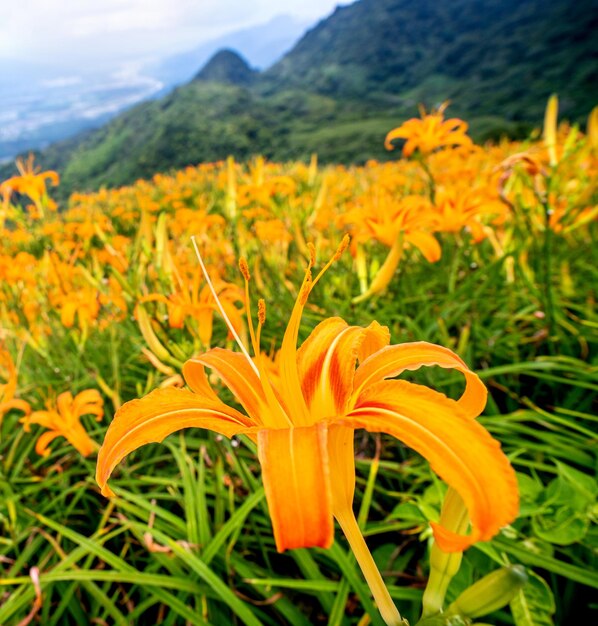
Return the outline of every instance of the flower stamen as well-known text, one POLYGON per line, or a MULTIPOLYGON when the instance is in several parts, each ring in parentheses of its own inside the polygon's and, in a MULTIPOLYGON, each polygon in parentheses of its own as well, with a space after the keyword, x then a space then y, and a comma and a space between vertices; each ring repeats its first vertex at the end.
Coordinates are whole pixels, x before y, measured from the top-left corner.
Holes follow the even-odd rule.
POLYGON ((239 346, 243 354, 258 377, 260 377, 260 373, 257 367, 251 358, 248 351, 232 324, 224 309, 211 280, 208 273, 198 247, 195 236, 191 236, 191 240, 197 257, 203 274, 228 329, 231 334, 239 346))

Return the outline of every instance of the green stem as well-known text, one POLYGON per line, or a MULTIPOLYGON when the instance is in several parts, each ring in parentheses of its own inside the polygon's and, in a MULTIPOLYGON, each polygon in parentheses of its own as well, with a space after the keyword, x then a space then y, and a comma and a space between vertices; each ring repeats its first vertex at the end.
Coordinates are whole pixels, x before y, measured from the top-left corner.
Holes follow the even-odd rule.
POLYGON ((388 626, 408 626, 408 622, 402 618, 391 597, 386 587, 376 564, 368 548, 352 511, 337 512, 335 516, 349 543, 352 551, 361 569, 383 619, 388 626))
POLYGON ((435 204, 435 198, 436 190, 435 181, 431 171, 423 156, 419 155, 417 159, 428 178, 428 186, 429 196, 432 204, 435 204))
POLYGON ((554 305, 551 276, 552 272, 551 258, 552 250, 552 229, 550 223, 550 219, 552 212, 549 203, 549 197, 551 178, 547 176, 546 183, 546 193, 542 203, 544 210, 545 224, 543 248, 544 272, 544 297, 545 301, 544 305, 548 332, 548 348, 552 354, 552 338, 554 330, 554 305))
MULTIPOLYGON (((447 553, 442 551, 434 540, 431 548, 430 557, 430 574, 422 600, 422 619, 438 614, 443 610, 444 601, 450 582, 460 568, 462 557, 462 552, 447 553)), ((445 496, 441 512, 440 523, 451 531, 461 534, 465 533, 469 524, 469 517, 468 512, 460 496, 453 488, 449 488, 445 496)))

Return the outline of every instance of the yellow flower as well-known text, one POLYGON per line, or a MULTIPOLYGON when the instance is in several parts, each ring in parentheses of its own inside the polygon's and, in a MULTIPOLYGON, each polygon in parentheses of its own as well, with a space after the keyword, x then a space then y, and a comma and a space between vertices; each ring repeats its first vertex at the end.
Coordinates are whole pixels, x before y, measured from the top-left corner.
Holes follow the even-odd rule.
POLYGON ((405 139, 406 141, 403 147, 403 156, 408 157, 417 149, 423 154, 428 154, 440 147, 460 145, 465 146, 472 146, 472 141, 466 134, 469 124, 455 117, 444 121, 444 111, 449 103, 445 103, 428 115, 422 107, 421 114, 421 119, 415 118, 408 120, 398 127, 390 131, 385 138, 385 146, 388 151, 394 149, 393 140, 398 139, 405 139))
POLYGON ((0 373, 2 373, 2 377, 6 382, 0 384, 0 426, 4 415, 9 411, 15 409, 23 412, 26 414, 30 414, 30 406, 26 401, 14 398, 17 385, 17 373, 16 368, 9 352, 0 347, 0 373))
POLYGON ((207 428, 228 437, 245 433, 256 443, 277 550, 332 545, 335 517, 347 537, 388 625, 402 623, 360 532, 352 510, 355 476, 353 441, 355 428, 392 434, 427 458, 435 471, 461 495, 470 513, 471 533, 463 536, 434 523, 433 528, 437 542, 446 551, 459 551, 479 540, 488 540, 515 517, 519 505, 514 471, 499 445, 475 419, 486 403, 486 388, 458 356, 445 348, 424 342, 389 345, 389 330, 374 321, 367 327, 350 326, 337 316, 321 322, 298 350, 297 343, 301 316, 308 296, 325 271, 349 243, 347 236, 335 254, 314 279, 311 270, 315 263, 315 250, 310 246, 311 257, 282 341, 278 360, 279 376, 271 376, 271 365, 260 351, 260 333, 266 317, 264 300, 259 302, 257 330, 253 328, 249 303, 249 272, 245 260, 239 262, 245 281, 249 329, 255 355, 252 359, 231 326, 242 352, 216 348, 186 362, 182 371, 190 390, 158 389, 143 398, 126 403, 116 413, 98 455, 96 479, 104 496, 114 495, 107 482, 115 466, 128 454, 146 443, 159 442, 177 430, 190 427, 207 428), (391 378, 426 365, 455 369, 464 375, 467 387, 458 402, 426 387, 391 378), (209 367, 221 378, 245 410, 245 414, 221 401, 208 383, 204 368, 209 367))
POLYGON ((39 437, 35 447, 36 452, 44 457, 50 455, 49 443, 59 436, 65 437, 83 456, 87 456, 97 449, 97 444, 89 436, 81 424, 80 418, 84 415, 94 415, 99 422, 103 416, 103 401, 98 391, 94 389, 89 389, 81 392, 73 398, 71 392, 61 393, 54 402, 49 400, 46 404, 47 410, 41 411, 35 411, 20 420, 24 423, 25 431, 30 431, 31 424, 38 424, 49 430, 39 437))

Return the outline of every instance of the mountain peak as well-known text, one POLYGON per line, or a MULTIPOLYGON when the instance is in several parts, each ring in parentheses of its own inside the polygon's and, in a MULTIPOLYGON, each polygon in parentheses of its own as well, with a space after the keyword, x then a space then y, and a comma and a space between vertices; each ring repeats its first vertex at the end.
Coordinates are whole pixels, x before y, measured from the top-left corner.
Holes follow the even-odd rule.
POLYGON ((244 86, 251 84, 256 76, 257 72, 251 68, 245 59, 237 51, 230 49, 222 49, 215 53, 195 77, 194 80, 207 81, 244 86))

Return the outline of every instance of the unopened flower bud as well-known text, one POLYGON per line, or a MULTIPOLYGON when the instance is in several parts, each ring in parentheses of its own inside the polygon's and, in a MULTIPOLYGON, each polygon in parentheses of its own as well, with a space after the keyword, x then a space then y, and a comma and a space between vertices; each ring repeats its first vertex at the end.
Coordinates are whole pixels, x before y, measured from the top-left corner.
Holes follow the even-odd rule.
POLYGON ((512 600, 514 596, 527 581, 527 575, 523 566, 519 565, 512 565, 495 571, 487 575, 464 591, 448 608, 445 615, 459 615, 474 618, 488 614, 501 608, 512 600))

